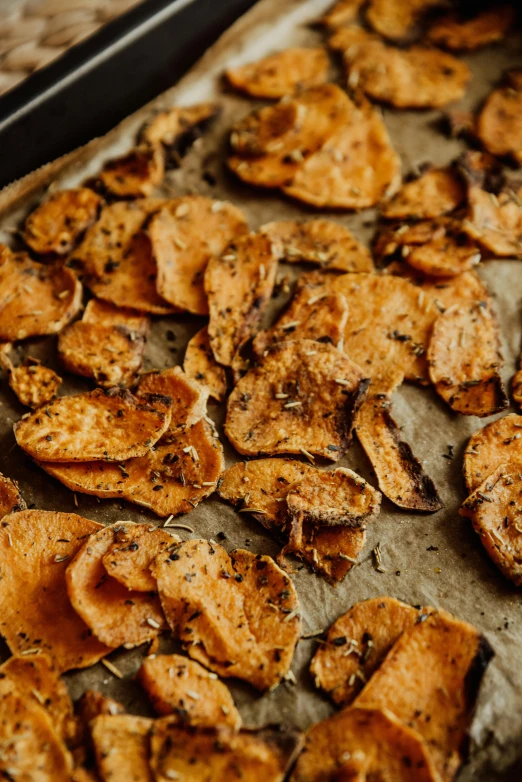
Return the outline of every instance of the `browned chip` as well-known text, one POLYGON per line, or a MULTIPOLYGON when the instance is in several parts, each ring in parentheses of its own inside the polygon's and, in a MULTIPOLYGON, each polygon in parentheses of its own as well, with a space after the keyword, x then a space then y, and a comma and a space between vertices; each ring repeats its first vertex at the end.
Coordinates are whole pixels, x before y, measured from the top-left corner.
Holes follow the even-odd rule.
POLYGON ((324 48, 299 48, 295 47, 283 50, 267 56, 259 60, 245 65, 227 69, 226 77, 231 85, 237 90, 253 97, 272 99, 278 99, 302 89, 318 86, 327 81, 329 66, 329 60, 324 48))
POLYGON ((351 782, 375 779, 384 782, 442 782, 430 757, 429 750, 419 734, 387 712, 375 709, 359 708, 349 708, 312 726, 308 732, 304 749, 298 759, 291 778, 291 782, 325 782, 330 779, 339 782, 351 782))
POLYGON ((434 277, 449 277, 456 276, 470 270, 481 261, 481 252, 473 240, 461 233, 455 236, 443 231, 441 236, 436 236, 424 244, 412 247, 403 246, 403 253, 409 266, 427 275, 434 277))
POLYGON ((96 639, 71 606, 65 588, 65 571, 68 564, 90 534, 101 528, 99 524, 73 514, 32 510, 25 510, 5 517, 0 528, 0 565, 2 576, 0 583, 0 623, 1 631, 12 653, 17 654, 40 650, 48 654, 58 671, 91 666, 110 651, 96 639))
POLYGON ((279 254, 278 249, 267 236, 261 233, 252 233, 239 238, 228 246, 222 255, 211 259, 205 271, 204 284, 208 300, 210 319, 208 326, 209 337, 214 356, 217 362, 226 366, 230 366, 237 350, 256 332, 264 310, 270 299, 274 286, 279 254))
POLYGON ((486 191, 473 184, 468 190, 469 215, 462 225, 464 231, 471 237, 497 257, 522 257, 522 187, 516 192, 510 189, 505 189, 497 195, 486 191))
POLYGON ((207 388, 198 382, 188 377, 179 365, 162 371, 156 370, 145 373, 141 376, 136 393, 138 397, 146 397, 150 395, 157 395, 169 397, 172 401, 172 413, 169 428, 163 437, 177 436, 186 429, 192 426, 205 416, 207 408, 208 392, 207 388))
POLYGON ((426 299, 435 320, 439 313, 455 305, 459 307, 468 305, 474 302, 482 301, 486 302, 490 301, 490 295, 484 283, 475 272, 465 272, 451 278, 441 278, 426 276, 414 270, 407 263, 393 262, 385 269, 386 273, 404 277, 412 282, 419 290, 419 298, 423 303, 426 299))
POLYGON ((301 108, 296 99, 281 101, 274 105, 265 107, 252 112, 234 123, 231 129, 230 140, 230 146, 238 157, 253 158, 263 155, 269 156, 264 162, 266 167, 267 163, 275 168, 282 163, 292 164, 292 171, 296 166, 298 162, 279 157, 271 158, 270 154, 284 148, 285 143, 291 146, 295 140, 295 135, 306 113, 305 108, 301 108))
POLYGON ((489 416, 505 408, 508 403, 499 372, 503 364, 498 321, 490 306, 483 302, 477 302, 465 307, 448 309, 438 317, 435 322, 427 354, 431 379, 438 393, 454 411, 467 415, 489 416))
MULTIPOLYGON (((140 140, 153 146, 162 144, 177 151, 176 147, 185 147, 189 145, 191 140, 196 138, 201 130, 220 113, 220 108, 218 104, 212 103, 202 103, 186 107, 175 107, 158 113, 145 125, 140 134, 140 140)), ((184 149, 180 149, 181 154, 184 149)))
POLYGON ((268 349, 268 355, 239 381, 228 400, 225 430, 228 438, 239 453, 252 456, 290 453, 320 455, 337 462, 349 447, 354 416, 368 385, 360 368, 333 346, 308 340, 297 340, 275 344, 268 349))
POLYGON ((225 369, 216 362, 210 343, 207 326, 197 332, 187 345, 183 364, 183 368, 187 377, 208 388, 209 396, 218 401, 224 401, 227 389, 227 379, 225 369))
POLYGON ((225 201, 217 201, 200 195, 189 195, 169 202, 153 216, 147 230, 152 246, 153 254, 157 264, 157 290, 162 297, 177 308, 196 314, 208 315, 208 305, 203 283, 204 272, 211 256, 221 255, 229 243, 235 238, 248 231, 246 220, 240 209, 225 201))
POLYGON ((166 531, 147 524, 138 524, 134 525, 127 523, 114 528, 114 540, 102 558, 103 565, 107 573, 130 590, 134 590, 142 592, 152 592, 156 590, 156 583, 150 572, 150 566, 156 556, 170 547, 180 539, 174 537, 166 531))
POLYGON ((97 771, 102 782, 153 782, 153 776, 149 764, 149 735, 154 724, 153 720, 126 714, 119 715, 100 715, 93 720, 90 727, 93 745, 95 750, 97 771))
POLYGON ((120 198, 150 196, 157 185, 162 182, 164 174, 164 155, 161 145, 142 144, 123 156, 107 162, 98 177, 104 188, 111 194, 120 198))
POLYGON ((62 378, 49 368, 45 366, 38 360, 28 356, 17 368, 12 365, 8 370, 9 384, 21 403, 32 408, 37 408, 51 401, 55 395, 62 382, 62 378))
POLYGON ((394 192, 400 181, 400 159, 393 147, 381 115, 369 105, 363 104, 358 107, 352 104, 348 119, 339 130, 330 137, 317 152, 309 157, 299 168, 287 186, 282 189, 290 196, 318 208, 360 209, 375 205, 384 197, 394 192))
POLYGON ((463 18, 454 13, 445 16, 436 21, 431 27, 427 35, 428 40, 438 46, 454 51, 471 51, 503 39, 514 22, 515 10, 512 5, 501 5, 494 8, 487 9, 470 18, 463 18))
POLYGON ((515 404, 518 408, 522 408, 522 370, 520 370, 514 374, 511 380, 511 389, 513 400, 515 404))
POLYGON ((424 471, 421 464, 414 455, 409 444, 401 439, 401 432, 390 413, 391 401, 385 394, 375 394, 364 401, 357 415, 355 432, 374 469, 380 491, 399 507, 424 512, 434 512, 443 507, 438 492, 432 480, 424 471))
POLYGON ((399 600, 387 596, 373 598, 356 603, 349 611, 338 618, 331 626, 328 631, 325 645, 321 644, 311 662, 310 671, 317 687, 323 689, 337 705, 344 707, 350 704, 354 698, 378 667, 393 645, 405 629, 413 625, 420 615, 419 610, 399 600))
POLYGON ((213 674, 194 661, 176 654, 158 655, 145 659, 137 675, 138 680, 145 690, 157 714, 162 715, 174 714, 180 724, 187 724, 199 727, 213 727, 220 724, 228 725, 237 730, 241 725, 241 717, 235 706, 233 699, 227 687, 213 674))
POLYGON ((187 647, 190 656, 223 677, 234 676, 248 681, 260 691, 275 687, 289 670, 296 644, 300 635, 299 602, 292 581, 275 563, 272 558, 237 549, 229 555, 220 545, 202 540, 190 540, 177 547, 170 556, 160 555, 151 569, 156 580, 163 608, 171 629, 187 647))
POLYGON ((83 727, 87 728, 90 721, 102 714, 110 715, 123 714, 125 710, 121 703, 95 690, 86 690, 83 694, 75 703, 75 712, 79 719, 83 727))
POLYGON ((522 416, 510 414, 485 426, 470 437, 464 453, 463 469, 466 485, 469 493, 474 492, 501 464, 522 461, 522 416))
POLYGON ((82 286, 72 271, 60 264, 44 265, 31 260, 26 253, 13 253, 7 248, 0 245, 0 341, 14 341, 31 337, 58 333, 77 313, 81 306, 82 286))
POLYGON ((366 18, 374 30, 387 39, 397 42, 403 42, 411 37, 416 32, 415 28, 425 14, 431 9, 446 6, 445 0, 370 0, 366 13, 366 18))
POLYGON ((342 526, 323 527, 318 529, 306 523, 303 528, 299 548, 299 550, 291 552, 307 563, 313 572, 320 574, 329 581, 333 583, 341 581, 357 562, 365 544, 366 538, 366 529, 353 529, 342 526))
POLYGON ((20 447, 35 458, 43 461, 62 462, 100 460, 118 461, 146 454, 169 427, 171 415, 171 400, 167 397, 152 395, 138 399, 124 389, 113 388, 106 391, 99 389, 81 394, 53 399, 44 409, 33 412, 29 417, 19 420, 14 426, 15 437, 20 447))
POLYGON ((368 39, 368 32, 361 27, 354 25, 338 27, 328 40, 328 47, 333 51, 342 53, 343 52, 354 44, 365 43, 368 39))
POLYGON ((339 0, 320 18, 319 22, 329 28, 334 29, 350 23, 357 17, 359 11, 365 0, 339 0))
POLYGON ((320 265, 323 269, 348 272, 373 272, 373 262, 371 254, 367 248, 359 242, 347 228, 333 221, 319 218, 302 222, 292 220, 267 223, 260 230, 269 235, 272 240, 282 244, 282 257, 288 263, 308 262, 320 265))
POLYGON ((418 731, 427 744, 435 765, 443 779, 452 779, 461 764, 480 684, 493 652, 488 642, 475 627, 442 611, 433 613, 403 632, 355 701, 354 705, 388 710, 403 723, 418 731))
POLYGON ((382 205, 381 215, 388 219, 426 219, 438 217, 452 211, 462 204, 465 199, 465 189, 460 179, 453 169, 447 168, 430 168, 415 179, 404 184, 399 192, 389 201, 382 205))
POLYGON ((478 117, 476 131, 477 135, 486 149, 493 155, 513 158, 520 166, 522 162, 522 87, 516 79, 510 79, 510 73, 508 73, 506 86, 497 87, 488 97, 478 117))
POLYGON ((120 522, 114 527, 110 526, 92 534, 86 541, 67 568, 66 575, 67 593, 74 609, 101 642, 113 647, 138 645, 157 636, 164 627, 164 619, 159 600, 155 594, 135 591, 126 588, 118 581, 107 574, 103 562, 105 554, 109 551, 119 527, 125 524, 120 522))
POLYGON ((34 251, 39 254, 52 254, 65 255, 69 253, 83 233, 96 219, 102 203, 101 197, 90 188, 78 188, 54 193, 44 200, 27 218, 24 225, 23 237, 26 244, 34 251))
POLYGON ((9 514, 15 512, 25 510, 27 506, 24 499, 21 494, 20 489, 17 482, 7 477, 0 473, 0 519, 9 514))

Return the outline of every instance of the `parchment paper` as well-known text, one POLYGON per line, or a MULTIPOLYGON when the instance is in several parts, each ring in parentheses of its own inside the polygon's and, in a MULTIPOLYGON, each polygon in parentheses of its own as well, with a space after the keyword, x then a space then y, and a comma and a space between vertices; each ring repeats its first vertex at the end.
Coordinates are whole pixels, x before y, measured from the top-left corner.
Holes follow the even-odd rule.
MULTIPOLYGON (((299 565, 294 577, 302 607, 304 632, 323 629, 358 600, 387 593, 415 604, 441 606, 484 630, 497 653, 485 679, 472 732, 472 758, 459 779, 472 780, 522 779, 522 771, 511 768, 522 756, 522 605, 519 592, 505 580, 488 559, 469 521, 458 516, 458 508, 466 494, 461 474, 462 452, 469 435, 488 421, 454 415, 431 390, 404 385, 394 397, 394 414, 418 458, 437 483, 445 508, 432 516, 401 512, 385 499, 380 517, 368 527, 368 543, 359 563, 336 588, 299 565), (376 572, 371 552, 380 543, 386 573, 376 572), (453 460, 444 458, 450 443, 456 448, 453 460)), ((217 198, 228 198, 245 210, 252 229, 269 220, 305 215, 305 210, 280 196, 260 193, 237 182, 225 171, 223 162, 227 131, 232 121, 251 111, 255 103, 224 91, 221 78, 225 66, 248 61, 280 48, 320 40, 319 34, 307 25, 331 4, 331 0, 262 0, 221 39, 179 84, 103 138, 27 177, 0 193, 1 223, 0 241, 13 244, 12 232, 48 185, 59 188, 76 184, 98 171, 104 160, 127 150, 151 109, 220 98, 224 112, 212 131, 197 142, 180 169, 168 172, 162 192, 167 195, 197 192, 217 198)), ((148 512, 130 504, 78 495, 78 508, 70 491, 43 473, 16 447, 11 426, 24 412, 4 380, 0 389, 0 471, 19 481, 26 500, 37 507, 74 512, 107 524, 121 519, 161 521, 148 512)), ((315 691, 307 667, 318 642, 301 640, 292 666, 299 685, 282 685, 275 691, 261 697, 246 685, 228 681, 247 725, 284 720, 305 728, 333 711, 328 701, 315 691)), ((442 136, 437 127, 440 112, 383 111, 395 145, 401 155, 405 174, 423 162, 442 164, 456 157, 465 145, 442 136)), ((245 547, 257 553, 277 554, 279 547, 262 527, 213 497, 179 520, 193 527, 195 536, 212 537, 224 530, 226 548, 245 547)), ((506 383, 513 373, 521 341, 522 262, 489 261, 479 268, 495 299, 503 330, 506 383)), ((110 657, 127 677, 121 682, 100 665, 66 676, 74 698, 91 686, 122 700, 132 712, 148 714, 148 708, 133 676, 140 664, 141 650, 116 652, 110 657)), ((476 108, 506 67, 520 66, 521 38, 516 34, 499 46, 465 57, 475 76, 459 108, 476 108)), ((186 341, 205 323, 203 318, 177 316, 155 320, 144 366, 163 368, 182 362, 186 341), (167 330, 175 332, 175 341, 166 340, 167 330)), ((368 210, 358 215, 328 214, 367 242, 373 233, 375 212, 368 210)), ((21 355, 32 354, 56 368, 55 339, 25 341, 19 349, 21 355)), ((352 467, 376 485, 371 468, 356 442, 340 464, 352 467)), ((87 381, 69 376, 61 393, 76 392, 90 387, 87 381)), ((210 415, 221 425, 224 407, 210 404, 210 415)), ((237 459, 223 436, 228 463, 237 459)), ((281 296, 273 304, 271 315, 285 303, 281 296)), ((165 637, 161 650, 177 648, 165 637)), ((293 272, 282 265, 280 275, 293 272)))

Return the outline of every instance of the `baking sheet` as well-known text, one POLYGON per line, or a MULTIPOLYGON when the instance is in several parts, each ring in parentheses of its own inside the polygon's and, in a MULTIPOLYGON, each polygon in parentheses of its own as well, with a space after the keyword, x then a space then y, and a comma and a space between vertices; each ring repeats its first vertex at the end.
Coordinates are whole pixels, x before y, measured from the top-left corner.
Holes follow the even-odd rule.
MULTIPOLYGON (((323 629, 358 600, 387 593, 412 603, 440 606, 482 628, 497 653, 484 682, 472 731, 472 758, 459 779, 487 782, 497 779, 520 779, 520 771, 507 775, 507 769, 522 756, 522 604, 519 592, 499 574, 486 555, 469 521, 458 516, 458 509, 466 494, 461 474, 462 452, 469 435, 488 421, 456 416, 439 400, 433 390, 404 385, 394 396, 394 414, 413 450, 437 484, 445 507, 434 515, 401 512, 385 499, 380 517, 368 527, 368 541, 360 562, 336 588, 296 563, 295 583, 301 600, 304 633, 323 629), (376 572, 371 552, 379 542, 386 572, 376 572), (456 448, 453 460, 444 458, 451 443, 456 448)), ((279 48, 320 41, 320 35, 308 25, 330 5, 332 0, 262 0, 223 37, 179 84, 103 138, 0 192, 0 241, 12 244, 12 231, 50 183, 51 189, 72 186, 98 171, 104 160, 127 150, 150 110, 218 98, 224 111, 212 131, 197 142, 180 169, 168 172, 162 192, 165 196, 197 192, 213 197, 229 199, 244 209, 252 228, 270 220, 314 214, 277 195, 260 193, 237 182, 226 172, 223 164, 227 130, 233 121, 251 110, 255 102, 223 91, 222 72, 226 66, 249 61, 279 48)), ((74 512, 107 524, 122 519, 161 522, 152 514, 127 503, 77 495, 78 508, 70 491, 43 473, 16 447, 11 426, 24 412, 4 380, 0 389, 0 471, 18 480, 27 502, 40 508, 74 512)), ((299 685, 286 684, 261 697, 247 686, 227 680, 247 725, 278 721, 290 722, 303 728, 333 712, 329 702, 315 691, 307 669, 317 641, 301 640, 292 667, 299 685)), ((444 164, 459 154, 465 144, 444 138, 438 129, 441 112, 384 111, 385 120, 402 161, 405 174, 426 162, 444 164)), ((261 526, 212 497, 179 521, 194 528, 194 535, 180 530, 181 537, 215 537, 220 530, 226 533, 225 548, 244 547, 254 552, 275 555, 280 548, 261 526)), ((491 289, 502 325, 506 383, 513 373, 521 342, 522 264, 508 260, 486 262, 479 271, 491 289)), ((66 676, 74 698, 91 686, 122 700, 132 712, 149 713, 139 687, 132 679, 141 661, 141 650, 116 652, 110 656, 127 678, 121 682, 100 665, 66 676)), ((506 67, 520 66, 521 38, 516 34, 501 45, 465 57, 475 76, 459 108, 476 108, 506 67)), ((176 316, 155 320, 146 355, 145 368, 163 368, 182 362, 186 342, 205 323, 203 318, 176 316), (166 340, 166 331, 174 331, 175 341, 166 340)), ((368 210, 358 215, 321 213, 347 226, 358 238, 368 242, 374 230, 375 211, 368 210)), ((25 341, 18 352, 40 357, 56 369, 55 339, 25 341)), ((340 464, 351 467, 375 484, 370 465, 356 442, 340 464)), ((88 381, 69 376, 61 393, 79 392, 90 387, 88 381)), ((220 427, 223 416, 223 407, 211 403, 208 411, 220 427)), ((229 465, 237 458, 222 436, 229 465)), ((171 639, 163 638, 162 651, 176 649, 171 639)), ((285 303, 280 296, 273 304, 271 315, 285 303)), ((283 265, 279 276, 295 273, 283 265)))

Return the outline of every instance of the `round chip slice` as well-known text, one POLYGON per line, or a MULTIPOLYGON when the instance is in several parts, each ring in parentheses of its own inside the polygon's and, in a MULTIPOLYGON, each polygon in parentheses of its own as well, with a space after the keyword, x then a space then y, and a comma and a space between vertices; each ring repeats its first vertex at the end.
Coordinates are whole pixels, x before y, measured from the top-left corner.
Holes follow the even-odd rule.
POLYGON ((218 104, 212 103, 202 103, 186 107, 175 107, 158 113, 145 125, 140 134, 140 141, 152 145, 162 144, 168 147, 182 146, 186 141, 190 141, 190 136, 198 136, 198 131, 202 129, 219 114, 220 108, 218 104))
POLYGON ((509 86, 496 88, 488 97, 478 117, 476 129, 477 135, 486 149, 492 154, 499 156, 505 156, 513 158, 518 165, 522 165, 522 90, 509 86))
POLYGON ((173 536, 168 532, 147 524, 127 524, 114 527, 114 540, 102 558, 103 565, 107 573, 128 589, 143 592, 154 592, 157 584, 150 574, 150 566, 156 556, 174 545, 180 539, 173 536))
POLYGON ((395 42, 404 42, 417 32, 417 26, 427 12, 434 8, 447 6, 447 2, 443 0, 370 0, 366 13, 366 19, 374 30, 384 37, 395 42))
POLYGON ((449 14, 437 20, 429 29, 427 39, 437 46, 454 51, 471 51, 503 39, 508 32, 515 19, 515 8, 511 5, 501 5, 496 7, 487 9, 470 18, 461 17, 457 14, 449 14))
POLYGON ((180 366, 176 366, 161 371, 155 370, 142 374, 136 391, 138 397, 146 397, 150 395, 157 395, 168 397, 172 400, 172 412, 168 429, 163 436, 163 441, 169 437, 175 437, 198 422, 206 415, 207 409, 208 392, 207 388, 198 382, 188 377, 180 366))
POLYGON ((9 514, 15 512, 25 510, 27 506, 24 499, 21 494, 20 489, 17 482, 6 477, 0 473, 0 519, 9 514))
POLYGON ((467 489, 470 494, 476 490, 501 464, 522 461, 522 416, 514 414, 509 414, 483 427, 471 436, 465 449, 463 463, 463 471, 467 489))
POLYGON ((382 216, 388 219, 427 219, 439 217, 457 208, 465 199, 465 189, 457 174, 450 168, 430 168, 417 178, 404 184, 397 194, 383 205, 381 211, 382 216))
POLYGON ((510 189, 504 190, 497 195, 472 185, 468 190, 469 217, 463 221, 462 228, 468 235, 496 256, 501 257, 522 257, 522 188, 517 192, 510 189))
POLYGON ((209 392, 209 396, 219 402, 225 398, 227 387, 227 380, 225 368, 216 363, 211 346, 207 326, 200 331, 188 342, 183 363, 184 372, 188 377, 207 388, 209 392))
POLYGON ((295 47, 271 54, 255 62, 233 68, 227 69, 226 76, 230 84, 237 90, 253 97, 272 99, 278 99, 302 89, 320 85, 327 81, 329 66, 329 60, 324 48, 301 48, 295 47))
POLYGON ((98 177, 104 188, 111 194, 121 198, 150 196, 156 187, 163 180, 164 172, 164 154, 160 145, 142 144, 123 156, 107 162, 98 177))
POLYGON ((473 240, 462 233, 455 235, 444 230, 441 236, 434 234, 434 238, 424 244, 411 247, 403 245, 402 253, 409 266, 427 275, 434 277, 447 277, 457 276, 462 273, 470 270, 481 261, 481 252, 473 240))
POLYGON ((53 370, 43 365, 36 359, 28 357, 17 367, 12 366, 8 371, 9 384, 21 403, 32 408, 37 408, 51 401, 63 381, 53 370))
POLYGON ((88 187, 61 191, 52 194, 41 203, 27 218, 24 225, 23 238, 26 244, 35 252, 42 255, 52 254, 65 255, 70 252, 83 233, 96 219, 102 203, 102 198, 88 187))

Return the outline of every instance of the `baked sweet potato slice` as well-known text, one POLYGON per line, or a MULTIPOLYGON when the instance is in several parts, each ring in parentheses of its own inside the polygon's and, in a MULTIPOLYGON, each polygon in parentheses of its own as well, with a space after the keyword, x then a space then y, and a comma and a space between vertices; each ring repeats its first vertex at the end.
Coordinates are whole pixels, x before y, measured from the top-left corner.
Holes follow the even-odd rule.
POLYGON ((154 395, 142 396, 139 400, 126 390, 114 388, 106 391, 99 389, 78 395, 62 397, 53 400, 42 410, 37 410, 14 425, 15 436, 20 447, 33 457, 42 461, 61 462, 101 460, 120 461, 133 457, 145 455, 167 430, 170 423, 172 403, 169 397, 154 395))
MULTIPOLYGON (((54 398, 62 380, 54 371, 44 365, 38 360, 28 356, 21 364, 16 367, 11 364, 7 370, 10 387, 22 404, 33 408, 37 408, 49 402, 54 398)), ((5 366, 3 360, 1 363, 5 366)))
POLYGON ((442 0, 370 0, 366 13, 366 19, 374 30, 385 38, 397 43, 403 43, 411 38, 418 30, 418 25, 424 15, 431 10, 438 7, 443 7, 447 4, 442 0))
POLYGON ((169 202, 152 217, 147 230, 157 267, 156 285, 159 295, 180 310, 202 315, 208 314, 208 305, 203 283, 204 274, 210 257, 222 254, 229 243, 237 237, 249 230, 244 216, 239 208, 225 201, 219 201, 198 195, 188 195, 169 202))
POLYGON ((318 528, 310 524, 304 524, 301 531, 301 536, 298 548, 293 549, 291 553, 306 563, 313 572, 319 574, 331 583, 340 582, 358 561, 359 556, 363 550, 366 540, 366 532, 364 528, 350 528, 340 525, 318 528))
POLYGON ((435 512, 443 506, 435 485, 429 476, 425 473, 419 460, 415 457, 409 444, 401 439, 401 432, 390 412, 391 403, 390 398, 383 394, 369 396, 363 403, 356 417, 355 432, 372 466, 377 478, 379 488, 384 495, 399 507, 424 512, 435 512))
POLYGON ((83 727, 87 728, 89 723, 96 717, 102 715, 113 715, 126 713, 123 705, 116 700, 107 696, 96 690, 86 690, 83 694, 75 703, 75 712, 83 727))
MULTIPOLYGON (((230 147, 236 157, 241 158, 255 158, 261 156, 268 156, 263 162, 273 168, 273 173, 277 172, 277 166, 284 163, 290 166, 289 170, 294 170, 299 162, 279 156, 272 157, 272 153, 280 151, 288 144, 290 150, 295 140, 295 136, 306 111, 295 99, 284 99, 274 105, 266 106, 248 114, 233 124, 230 135, 230 147)), ((235 165, 240 165, 238 160, 235 165)))
POLYGON ((491 415, 504 409, 508 404, 499 370, 503 364, 500 339, 500 328, 494 312, 486 303, 478 302, 466 307, 445 310, 435 321, 427 355, 431 380, 437 392, 455 412, 483 417, 491 415))
POLYGON ((319 218, 302 222, 294 220, 278 221, 265 224, 260 230, 265 233, 273 240, 282 244, 282 258, 289 263, 311 263, 319 265, 322 269, 349 272, 372 272, 374 267, 371 253, 347 228, 331 220, 319 218))
POLYGON ((435 320, 439 313, 453 306, 462 307, 478 301, 490 302, 490 295, 484 283, 476 272, 464 272, 453 277, 445 278, 427 276, 415 270, 405 262, 394 261, 385 268, 384 273, 402 277, 413 283, 419 291, 419 298, 427 301, 427 305, 435 320))
POLYGON ((103 566, 110 577, 115 579, 128 589, 143 592, 155 592, 156 584, 150 573, 150 566, 156 556, 168 549, 178 540, 165 530, 146 524, 140 524, 132 525, 128 523, 114 527, 114 539, 102 559, 103 566))
POLYGON ((271 54, 256 61, 232 68, 226 69, 226 77, 230 85, 235 89, 252 97, 271 99, 278 99, 302 89, 318 86, 327 81, 329 66, 329 59, 324 49, 320 47, 313 48, 293 47, 271 54))
POLYGON ((162 144, 178 155, 183 153, 198 136, 220 113, 220 105, 208 102, 185 107, 174 107, 158 113, 145 125, 140 134, 140 141, 152 145, 162 144))
POLYGON ((39 649, 50 657, 58 672, 90 666, 111 651, 96 639, 72 607, 67 596, 65 585, 65 570, 71 559, 81 547, 88 536, 101 528, 98 524, 73 514, 46 511, 24 510, 4 517, 0 531, 0 564, 2 575, 0 582, 0 630, 13 655, 39 649))
POLYGON ((207 388, 200 383, 188 377, 180 366, 175 366, 162 371, 154 370, 146 373, 141 376, 136 392, 139 398, 151 395, 157 395, 169 397, 172 401, 172 413, 168 431, 164 434, 163 439, 172 436, 176 436, 192 426, 205 416, 207 408, 208 392, 207 388))
POLYGON ((136 677, 147 694, 157 715, 172 715, 178 720, 179 724, 210 728, 220 724, 225 724, 236 730, 241 727, 241 717, 236 708, 229 690, 214 674, 210 673, 197 662, 176 654, 150 656, 145 659, 136 677))
POLYGON ((100 182, 104 189, 114 196, 122 198, 150 196, 158 185, 162 182, 164 175, 164 154, 160 145, 142 144, 122 156, 107 162, 98 176, 100 182))
POLYGON ((297 340, 278 343, 269 348, 266 356, 238 382, 228 399, 225 432, 230 441, 239 453, 252 456, 307 453, 338 461, 350 446, 353 418, 365 393, 368 384, 361 369, 342 353, 330 345, 307 340, 297 340))
POLYGON ((511 380, 511 392, 513 400, 516 406, 520 409, 522 406, 522 370, 519 369, 513 376, 511 380))
POLYGON ((476 133, 486 150, 495 156, 512 158, 518 165, 522 165, 522 88, 517 79, 517 71, 507 73, 505 86, 500 86, 493 90, 487 98, 477 119, 476 128, 476 133))
POLYGON ((223 677, 236 677, 246 680, 259 690, 266 690, 277 686, 289 669, 300 633, 299 602, 292 582, 270 557, 257 555, 238 549, 228 555, 220 545, 203 540, 190 540, 177 547, 170 556, 160 555, 152 568, 152 575, 156 578, 163 608, 172 631, 186 646, 191 657, 223 677))
POLYGON ((382 216, 388 219, 425 219, 436 218, 454 210, 465 201, 465 189, 456 172, 451 167, 439 168, 433 167, 424 172, 417 178, 405 183, 399 191, 387 202, 383 204, 381 211, 382 216))
POLYGON ((429 749, 417 732, 383 709, 349 708, 312 726, 307 733, 305 746, 298 759, 290 780, 294 782, 325 782, 332 779, 336 782, 361 781, 377 779, 383 782, 442 782, 430 756, 429 749))
POLYGON ((406 258, 408 265, 426 275, 434 277, 446 277, 456 276, 470 270, 481 261, 481 253, 475 242, 461 233, 456 236, 445 233, 439 237, 434 238, 425 244, 406 249, 403 245, 403 253, 407 253, 406 258))
POLYGON ((319 20, 320 24, 330 29, 335 29, 349 24, 356 19, 358 13, 365 0, 338 0, 333 5, 319 20))
POLYGON ((314 656, 310 665, 310 671, 315 680, 316 686, 326 692, 336 705, 343 707, 348 706, 379 666, 384 658, 405 629, 411 627, 419 618, 420 610, 394 598, 385 596, 368 599, 355 604, 349 611, 338 618, 329 628, 325 645, 321 644, 314 656))
POLYGON ((271 297, 275 281, 279 255, 279 250, 265 234, 258 233, 241 236, 230 244, 221 256, 212 258, 207 265, 204 278, 204 285, 208 300, 210 316, 208 331, 212 351, 217 362, 226 366, 230 366, 237 350, 256 332, 265 308, 271 297))
POLYGON ((155 782, 149 765, 150 753, 150 734, 154 724, 153 720, 142 717, 126 714, 119 715, 102 715, 95 717, 90 726, 96 759, 96 766, 101 782, 155 782))
POLYGON ((521 188, 516 192, 509 188, 502 191, 497 195, 486 191, 477 186, 472 185, 468 190, 468 198, 469 212, 468 217, 463 223, 463 230, 473 239, 495 256, 502 257, 522 257, 522 231, 521 188))
POLYGON ((452 779, 461 764, 466 746, 468 734, 481 681, 493 653, 490 644, 475 627, 444 612, 434 612, 404 631, 354 702, 354 706, 388 710, 403 723, 417 731, 425 741, 435 765, 443 779, 452 779))
POLYGON ((476 432, 471 436, 464 452, 463 465, 463 471, 467 489, 470 494, 476 490, 501 464, 522 461, 522 417, 512 413, 492 422, 476 432))
POLYGON ((0 519, 9 514, 15 512, 25 510, 27 507, 17 482, 7 477, 0 473, 0 519))
POLYGON ((470 18, 464 18, 455 13, 448 14, 435 21, 428 31, 427 40, 437 46, 453 51, 472 51, 503 39, 515 20, 515 10, 513 6, 506 4, 480 11, 470 18))
POLYGON ((84 232, 96 219, 102 204, 102 198, 90 188, 82 188, 63 190, 50 195, 26 218, 23 233, 23 238, 26 244, 36 253, 42 255, 67 255, 73 248, 84 232))
POLYGON ((204 327, 188 341, 183 364, 183 368, 187 377, 208 388, 209 396, 219 402, 225 398, 227 387, 227 378, 225 369, 216 362, 210 343, 208 328, 204 327))
POLYGON ((85 542, 67 568, 65 576, 68 596, 73 608, 100 641, 112 647, 117 647, 123 645, 134 646, 156 637, 166 624, 156 592, 148 593, 129 590, 106 572, 103 562, 104 558, 114 541, 116 532, 125 523, 120 523, 114 527, 110 526, 92 534, 85 542))

